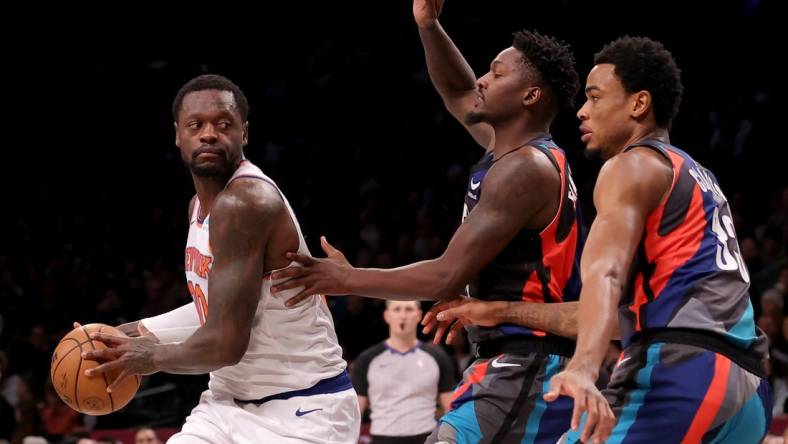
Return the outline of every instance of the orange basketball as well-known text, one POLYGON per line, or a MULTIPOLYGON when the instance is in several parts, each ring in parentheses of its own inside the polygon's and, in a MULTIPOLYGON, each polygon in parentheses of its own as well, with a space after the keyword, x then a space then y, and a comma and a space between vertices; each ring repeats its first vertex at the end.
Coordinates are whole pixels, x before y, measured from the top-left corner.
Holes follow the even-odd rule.
POLYGON ((135 395, 140 386, 140 375, 129 376, 110 393, 105 389, 120 375, 121 370, 90 376, 85 375, 85 370, 97 367, 101 363, 91 360, 83 360, 80 354, 84 351, 108 348, 102 342, 90 340, 89 333, 100 332, 121 336, 125 336, 121 331, 111 326, 95 323, 76 328, 70 332, 59 342, 52 356, 50 374, 52 383, 60 398, 75 411, 91 415, 102 415, 112 413, 126 406, 135 395))

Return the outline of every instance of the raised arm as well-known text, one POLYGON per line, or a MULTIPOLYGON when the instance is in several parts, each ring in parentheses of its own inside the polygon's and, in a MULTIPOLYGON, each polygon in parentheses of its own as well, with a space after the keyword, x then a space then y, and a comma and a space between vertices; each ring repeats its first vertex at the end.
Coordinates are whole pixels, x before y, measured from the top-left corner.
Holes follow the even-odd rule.
POLYGON ((494 142, 494 132, 491 126, 485 123, 467 124, 466 119, 469 112, 473 110, 478 95, 478 91, 475 74, 463 56, 444 30, 438 20, 443 4, 443 0, 414 0, 413 7, 413 12, 423 46, 429 75, 432 82, 443 101, 447 109, 458 121, 463 124, 477 142, 484 148, 490 147, 494 142))

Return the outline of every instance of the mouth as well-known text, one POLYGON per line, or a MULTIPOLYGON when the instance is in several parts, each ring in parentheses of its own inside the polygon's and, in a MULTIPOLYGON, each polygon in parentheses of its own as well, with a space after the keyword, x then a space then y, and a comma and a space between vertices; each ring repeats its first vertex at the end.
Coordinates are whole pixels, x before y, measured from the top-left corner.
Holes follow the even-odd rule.
POLYGON ((582 143, 587 143, 590 139, 592 135, 592 131, 588 128, 584 126, 580 126, 579 128, 582 134, 581 139, 582 143))
POLYGON ((213 147, 201 147, 196 150, 193 154, 194 159, 201 157, 224 157, 224 152, 222 149, 213 147))

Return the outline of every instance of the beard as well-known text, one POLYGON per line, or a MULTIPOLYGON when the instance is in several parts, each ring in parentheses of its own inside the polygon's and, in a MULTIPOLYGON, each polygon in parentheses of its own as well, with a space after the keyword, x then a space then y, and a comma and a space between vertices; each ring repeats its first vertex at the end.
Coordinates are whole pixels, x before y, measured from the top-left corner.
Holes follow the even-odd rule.
POLYGON ((196 164, 192 163, 187 165, 193 174, 198 177, 225 177, 229 175, 230 170, 229 163, 222 162, 221 164, 217 163, 207 164, 196 164))
POLYGON ((226 177, 231 175, 234 170, 233 166, 234 162, 230 159, 227 151, 206 161, 198 158, 202 150, 196 149, 189 160, 184 159, 184 163, 195 176, 207 178, 212 177, 226 177))
POLYGON ((468 113, 465 117, 464 121, 466 125, 472 125, 480 123, 485 120, 485 114, 482 112, 473 110, 468 113))

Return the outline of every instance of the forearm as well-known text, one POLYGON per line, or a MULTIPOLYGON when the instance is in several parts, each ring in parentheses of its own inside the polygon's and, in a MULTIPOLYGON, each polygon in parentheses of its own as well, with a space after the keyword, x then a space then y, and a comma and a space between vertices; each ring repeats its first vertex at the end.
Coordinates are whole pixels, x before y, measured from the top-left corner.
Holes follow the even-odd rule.
POLYGON ((617 326, 617 305, 621 295, 622 287, 619 279, 612 275, 606 274, 599 277, 594 277, 585 282, 583 290, 581 294, 577 317, 578 321, 578 331, 576 351, 569 365, 573 369, 588 373, 596 377, 608 348, 611 337, 617 326))
MULTIPOLYGON (((162 343, 182 342, 189 338, 200 326, 199 318, 196 310, 191 302, 169 312, 153 317, 142 319, 140 322, 162 343)), ((137 322, 123 325, 130 329, 133 323, 135 331, 137 322)), ((130 333, 124 331, 127 335, 130 333)))
POLYGON ((500 323, 511 323, 546 332, 571 339, 577 338, 578 326, 578 302, 554 303, 514 302, 502 302, 500 323))
POLYGON ((456 94, 476 89, 476 77, 471 68, 458 49, 443 29, 439 22, 435 21, 432 25, 419 28, 419 33, 424 49, 428 72, 435 88, 444 99, 456 94))
POLYGON ((445 299, 457 295, 465 283, 458 279, 455 271, 450 270, 445 267, 437 259, 424 261, 393 269, 353 269, 348 278, 349 293, 369 297, 391 300, 434 300, 445 299))

